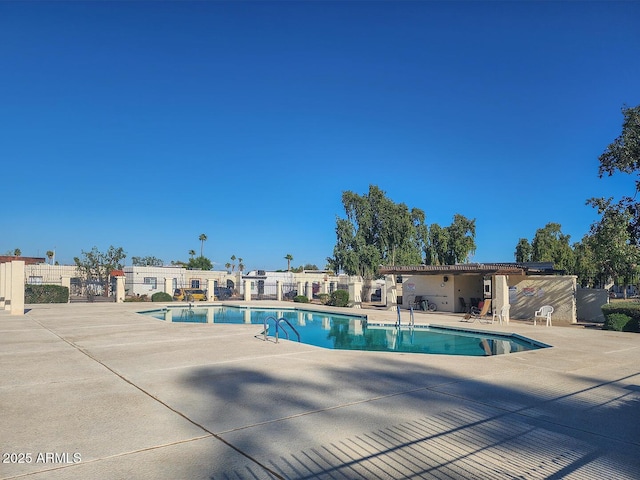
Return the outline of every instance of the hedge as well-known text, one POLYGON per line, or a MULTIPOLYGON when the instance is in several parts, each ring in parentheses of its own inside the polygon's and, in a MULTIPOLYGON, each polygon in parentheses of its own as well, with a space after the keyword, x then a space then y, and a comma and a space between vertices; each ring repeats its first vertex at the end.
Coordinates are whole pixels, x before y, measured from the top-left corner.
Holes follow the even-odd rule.
POLYGON ((324 305, 330 304, 329 303, 331 298, 329 294, 323 293, 317 295, 320 302, 324 305))
POLYGON ((64 286, 54 285, 25 285, 25 304, 50 303, 68 303, 69 299, 69 288, 64 286))
POLYGON ((329 303, 330 305, 340 307, 344 307, 348 306, 349 300, 349 296, 348 291, 342 290, 335 290, 331 295, 331 299, 329 303))
POLYGON ((154 302, 169 302, 173 301, 173 297, 169 294, 165 292, 155 292, 151 297, 151 301, 154 302))
POLYGON ((610 330, 632 332, 640 332, 640 303, 635 301, 627 301, 623 302, 615 302, 601 306, 605 318, 603 329, 610 330))
POLYGON ((293 298, 294 303, 295 302, 302 303, 309 303, 309 299, 306 296, 302 295, 298 295, 293 298))

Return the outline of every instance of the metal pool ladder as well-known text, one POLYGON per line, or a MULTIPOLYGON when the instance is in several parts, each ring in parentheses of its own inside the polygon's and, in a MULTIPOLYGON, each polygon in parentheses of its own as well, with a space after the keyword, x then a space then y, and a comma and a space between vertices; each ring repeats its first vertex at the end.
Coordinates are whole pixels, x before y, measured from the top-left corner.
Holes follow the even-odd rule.
MULTIPOLYGON (((414 311, 412 306, 409 306, 410 312, 410 320, 408 326, 412 329, 415 325, 414 311)), ((396 327, 400 328, 401 326, 401 317, 400 308, 401 307, 397 306, 397 318, 396 327)))
POLYGON ((283 321, 293 332, 297 337, 297 341, 300 342, 300 336, 298 332, 295 328, 286 318, 282 317, 278 319, 273 316, 269 316, 264 319, 263 341, 267 341, 267 337, 269 325, 269 320, 273 321, 275 328, 275 343, 278 343, 279 337, 279 332, 281 329, 284 335, 287 340, 289 339, 289 334, 286 328, 281 325, 283 321))
POLYGON ((183 309, 181 315, 181 321, 186 321, 188 322, 193 321, 194 315, 193 306, 189 301, 188 307, 188 311, 187 309, 183 309))

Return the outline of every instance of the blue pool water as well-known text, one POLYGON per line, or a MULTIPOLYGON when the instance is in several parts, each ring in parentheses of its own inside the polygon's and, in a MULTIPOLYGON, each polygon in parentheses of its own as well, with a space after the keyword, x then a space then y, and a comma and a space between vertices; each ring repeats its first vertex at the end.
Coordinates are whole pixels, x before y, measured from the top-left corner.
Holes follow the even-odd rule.
POLYGON ((141 313, 166 321, 177 322, 200 323, 254 324, 263 327, 265 319, 269 318, 269 336, 275 336, 275 319, 285 318, 291 326, 284 322, 280 322, 279 337, 296 341, 298 332, 302 343, 333 349, 338 349, 457 355, 483 356, 512 353, 541 348, 548 346, 535 341, 515 335, 488 334, 483 332, 442 327, 421 326, 397 328, 393 325, 368 323, 366 315, 348 315, 293 309, 254 308, 224 306, 192 307, 175 307, 141 313))

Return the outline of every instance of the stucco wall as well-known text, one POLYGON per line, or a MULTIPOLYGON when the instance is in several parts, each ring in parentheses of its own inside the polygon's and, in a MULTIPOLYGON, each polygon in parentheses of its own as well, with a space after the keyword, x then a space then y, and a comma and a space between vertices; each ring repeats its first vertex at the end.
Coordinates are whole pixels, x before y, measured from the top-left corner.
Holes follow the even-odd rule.
POLYGON ((430 302, 436 303, 438 311, 454 311, 457 299, 455 295, 455 284, 453 275, 448 275, 446 282, 443 275, 415 275, 403 277, 403 291, 403 307, 408 308, 414 301, 417 294, 428 298, 430 302))
POLYGON ((511 305, 510 314, 511 319, 532 319, 536 310, 545 305, 550 305, 554 307, 552 322, 576 323, 576 306, 575 302, 576 282, 576 276, 520 276, 510 275, 508 279, 509 293, 509 301, 511 305))
POLYGON ((464 312, 462 305, 459 299, 461 297, 464 299, 467 305, 471 305, 471 298, 476 298, 483 299, 483 279, 482 275, 456 275, 454 278, 455 294, 454 303, 455 307, 454 312, 464 312))
POLYGON ((471 303, 471 298, 483 299, 483 275, 475 274, 477 275, 415 275, 403 277, 403 307, 408 308, 412 305, 416 295, 420 295, 428 297, 429 301, 436 303, 438 311, 445 312, 455 312, 459 313, 464 311, 458 298, 462 297, 469 306, 471 303))
POLYGON ((25 281, 28 283, 39 283, 61 285, 63 277, 70 278, 78 277, 77 267, 74 265, 59 265, 40 264, 36 265, 25 265, 25 281))
POLYGON ((604 289, 578 289, 576 293, 577 317, 580 321, 604 323, 605 318, 602 312, 601 307, 609 302, 609 292, 604 289))

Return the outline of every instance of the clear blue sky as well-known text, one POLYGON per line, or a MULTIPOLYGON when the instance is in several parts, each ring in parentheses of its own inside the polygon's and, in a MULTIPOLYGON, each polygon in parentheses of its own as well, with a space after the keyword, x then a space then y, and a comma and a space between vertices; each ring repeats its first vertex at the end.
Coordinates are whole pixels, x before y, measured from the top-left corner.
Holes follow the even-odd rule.
POLYGON ((532 238, 547 222, 557 222, 577 242, 597 217, 585 201, 588 197, 632 194, 633 180, 626 176, 598 179, 598 157, 621 130, 621 107, 640 104, 640 2, 250 2, 73 2, 0 2, 0 165, 1 191, 0 254, 19 247, 24 255, 41 256, 55 248, 60 263, 69 263, 84 250, 121 246, 131 256, 156 256, 167 262, 187 259, 190 248, 200 252, 199 234, 209 236, 203 251, 220 269, 232 254, 243 258, 248 269, 286 269, 285 254, 293 254, 293 266, 312 262, 323 268, 335 245, 335 216, 344 216, 340 194, 347 189, 364 195, 371 183, 380 186, 392 200, 425 210, 428 224, 450 225, 455 212, 477 220, 477 251, 472 261, 512 261, 518 238, 532 238))

